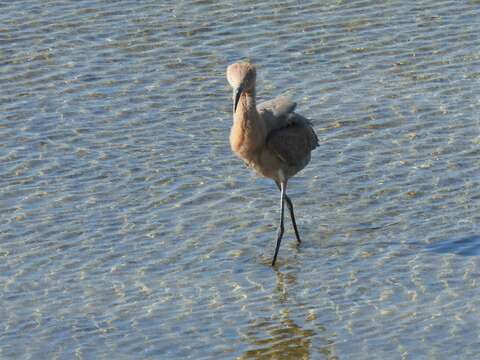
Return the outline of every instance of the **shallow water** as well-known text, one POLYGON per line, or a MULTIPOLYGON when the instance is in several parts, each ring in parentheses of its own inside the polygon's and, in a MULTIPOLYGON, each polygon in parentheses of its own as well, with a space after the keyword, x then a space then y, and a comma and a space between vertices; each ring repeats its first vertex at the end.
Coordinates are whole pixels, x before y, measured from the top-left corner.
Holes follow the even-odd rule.
POLYGON ((5 359, 105 359, 113 355, 119 359, 471 359, 480 357, 479 321, 480 189, 480 1, 341 1, 225 2, 121 1, 22 1, 0 2, 0 228, 0 358, 5 359), (309 166, 289 183, 289 193, 295 205, 303 244, 297 248, 289 221, 276 268, 271 268, 279 195, 272 181, 255 177, 231 153, 227 139, 231 122, 231 92, 224 75, 227 64, 247 57, 257 64, 260 101, 287 92, 298 102, 297 111, 312 120, 320 141, 309 166))

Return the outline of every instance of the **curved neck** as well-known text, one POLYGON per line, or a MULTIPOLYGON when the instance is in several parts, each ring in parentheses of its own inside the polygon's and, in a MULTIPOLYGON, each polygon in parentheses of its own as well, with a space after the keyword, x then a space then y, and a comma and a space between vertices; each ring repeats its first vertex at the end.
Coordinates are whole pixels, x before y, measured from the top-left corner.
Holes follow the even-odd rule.
POLYGON ((253 91, 245 92, 241 94, 234 116, 233 124, 230 135, 230 141, 232 149, 238 156, 248 163, 250 163, 258 154, 258 149, 263 146, 266 136, 266 128, 256 108, 256 104, 254 90, 253 91))
POLYGON ((257 116, 256 103, 255 94, 255 90, 252 90, 248 92, 243 92, 240 97, 236 110, 234 114, 234 120, 249 120, 253 116, 257 116))

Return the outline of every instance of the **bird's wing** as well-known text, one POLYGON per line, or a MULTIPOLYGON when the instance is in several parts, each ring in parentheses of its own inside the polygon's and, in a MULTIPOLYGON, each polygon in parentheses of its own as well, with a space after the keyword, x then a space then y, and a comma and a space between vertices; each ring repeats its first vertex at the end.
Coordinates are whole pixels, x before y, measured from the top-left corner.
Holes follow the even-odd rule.
POLYGON ((297 171, 303 168, 308 162, 310 158, 310 152, 318 146, 318 139, 313 129, 309 120, 300 115, 295 113, 288 114, 288 124, 281 128, 272 131, 267 138, 267 146, 277 157, 290 166, 298 168, 297 171))
POLYGON ((288 125, 289 116, 294 110, 296 106, 296 103, 286 96, 282 95, 268 101, 264 102, 260 104, 257 108, 261 118, 263 119, 267 126, 267 134, 277 129, 284 127, 288 125))

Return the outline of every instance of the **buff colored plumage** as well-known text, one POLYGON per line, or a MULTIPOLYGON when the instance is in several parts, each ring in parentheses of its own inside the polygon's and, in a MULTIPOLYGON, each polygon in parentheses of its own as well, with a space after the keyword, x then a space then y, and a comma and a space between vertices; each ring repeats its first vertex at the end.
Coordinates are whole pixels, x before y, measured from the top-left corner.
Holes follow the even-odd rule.
POLYGON ((230 134, 230 142, 232 151, 250 167, 263 176, 273 179, 281 192, 281 216, 274 256, 272 262, 272 266, 275 264, 284 230, 284 207, 285 201, 289 209, 297 241, 301 242, 294 214, 292 201, 286 194, 286 188, 289 179, 301 170, 309 163, 311 151, 318 146, 318 139, 309 121, 302 116, 294 112, 296 104, 287 97, 281 96, 256 106, 255 94, 256 68, 248 63, 234 63, 227 68, 227 79, 234 91, 233 99, 234 103, 233 109, 234 119, 230 134))

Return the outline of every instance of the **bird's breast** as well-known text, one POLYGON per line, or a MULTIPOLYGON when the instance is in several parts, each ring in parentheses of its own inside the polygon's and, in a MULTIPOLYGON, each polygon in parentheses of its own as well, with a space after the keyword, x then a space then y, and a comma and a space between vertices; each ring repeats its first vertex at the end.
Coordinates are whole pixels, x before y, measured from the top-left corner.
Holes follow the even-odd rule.
POLYGON ((245 161, 250 163, 256 159, 259 155, 261 151, 263 143, 261 138, 256 134, 252 132, 248 131, 237 131, 234 126, 230 134, 230 143, 232 151, 238 156, 245 161))

